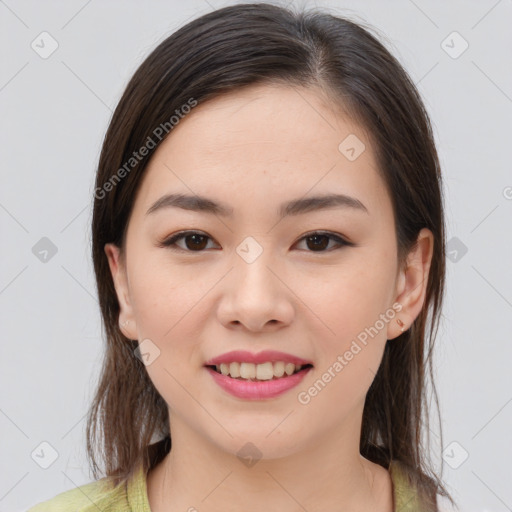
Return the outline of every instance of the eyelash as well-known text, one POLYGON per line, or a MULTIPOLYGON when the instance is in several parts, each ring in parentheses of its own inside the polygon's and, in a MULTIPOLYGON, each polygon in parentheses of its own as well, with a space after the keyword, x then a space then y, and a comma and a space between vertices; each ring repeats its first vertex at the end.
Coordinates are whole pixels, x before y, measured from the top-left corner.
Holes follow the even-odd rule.
MULTIPOLYGON (((158 246, 168 248, 172 250, 179 250, 191 253, 198 253, 206 251, 204 249, 196 251, 180 248, 182 247, 177 246, 176 242, 191 235, 199 235, 204 236, 213 240, 213 239, 203 232, 189 230, 191 231, 183 231, 175 234, 170 237, 159 242, 158 246)), ((334 233, 326 231, 311 231, 313 232, 306 233, 298 242, 316 235, 325 236, 334 241, 340 246, 334 249, 335 250, 342 248, 344 246, 355 246, 355 244, 346 240, 340 236, 334 233)), ((317 251, 307 251, 305 252, 318 253, 331 252, 333 248, 325 250, 317 251)))

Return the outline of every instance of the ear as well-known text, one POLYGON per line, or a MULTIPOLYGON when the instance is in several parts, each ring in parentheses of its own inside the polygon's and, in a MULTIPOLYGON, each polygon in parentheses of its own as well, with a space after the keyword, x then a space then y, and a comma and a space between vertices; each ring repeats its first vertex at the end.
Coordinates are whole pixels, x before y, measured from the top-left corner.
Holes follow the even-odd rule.
POLYGON ((402 308, 396 315, 392 322, 388 323, 388 339, 393 339, 402 334, 401 327, 397 321, 403 322, 404 333, 412 324, 421 311, 423 306, 426 294, 429 272, 433 253, 434 239, 432 232, 428 228, 423 228, 418 235, 417 241, 413 248, 408 254, 405 268, 400 269, 397 277, 396 288, 395 302, 401 304, 402 308))
POLYGON ((107 257, 116 292, 120 309, 119 318, 119 326, 121 331, 128 339, 137 340, 138 338, 137 327, 133 310, 130 299, 129 289, 125 263, 121 253, 121 249, 116 245, 112 243, 107 243, 104 247, 107 257))

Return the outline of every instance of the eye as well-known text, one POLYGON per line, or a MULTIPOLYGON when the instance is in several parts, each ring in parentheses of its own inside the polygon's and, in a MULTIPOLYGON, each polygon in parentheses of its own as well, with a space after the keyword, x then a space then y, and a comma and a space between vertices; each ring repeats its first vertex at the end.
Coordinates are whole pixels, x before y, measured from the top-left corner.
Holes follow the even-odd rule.
POLYGON ((308 252, 329 252, 332 248, 328 251, 324 250, 329 246, 330 242, 334 241, 338 246, 333 249, 339 248, 345 246, 353 246, 354 244, 347 241, 338 235, 330 232, 317 231, 306 234, 298 242, 305 241, 308 248, 312 248, 313 250, 308 252))
MULTIPOLYGON (((201 252, 207 248, 207 240, 214 240, 204 233, 195 231, 183 231, 168 238, 159 243, 159 247, 167 247, 175 250, 180 249, 189 252, 201 252), (184 241, 184 246, 177 243, 184 241)), ((307 234, 300 239, 299 242, 305 241, 306 245, 311 250, 307 252, 328 252, 326 249, 332 241, 336 243, 334 249, 346 246, 354 246, 355 244, 344 239, 340 236, 331 232, 315 231, 307 234)), ((333 246, 329 250, 333 250, 333 246)))
POLYGON ((172 249, 178 248, 190 252, 202 252, 202 250, 206 248, 206 240, 211 239, 208 235, 195 231, 185 231, 176 234, 158 244, 162 247, 169 247, 172 249), (183 239, 185 242, 185 247, 178 245, 177 242, 181 242, 183 239))

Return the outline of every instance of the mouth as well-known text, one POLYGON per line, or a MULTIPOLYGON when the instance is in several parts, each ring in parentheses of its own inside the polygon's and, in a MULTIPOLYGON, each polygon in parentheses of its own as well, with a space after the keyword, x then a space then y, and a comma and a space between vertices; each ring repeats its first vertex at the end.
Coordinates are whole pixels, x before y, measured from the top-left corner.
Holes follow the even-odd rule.
POLYGON ((205 365, 217 373, 234 380, 253 382, 264 381, 282 380, 299 373, 305 373, 314 366, 311 364, 303 364, 285 363, 284 361, 266 362, 258 364, 245 362, 234 362, 228 363, 222 363, 218 365, 205 365))

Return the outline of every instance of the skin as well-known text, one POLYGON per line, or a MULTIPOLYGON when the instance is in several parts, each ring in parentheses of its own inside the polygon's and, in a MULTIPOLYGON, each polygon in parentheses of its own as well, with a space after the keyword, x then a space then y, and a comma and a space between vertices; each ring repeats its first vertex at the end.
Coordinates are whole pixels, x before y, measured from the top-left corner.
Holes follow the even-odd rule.
POLYGON ((234 510, 295 512, 301 510, 393 511, 392 485, 388 471, 360 456, 359 443, 364 400, 382 358, 386 342, 400 335, 399 317, 408 329, 423 307, 433 244, 432 232, 423 228, 404 268, 398 268, 394 219, 391 201, 377 170, 374 153, 363 128, 334 108, 320 89, 260 86, 234 92, 198 106, 176 126, 154 154, 133 205, 123 250, 110 243, 105 246, 120 305, 120 327, 127 338, 152 341, 161 354, 145 369, 169 407, 172 449, 166 458, 148 474, 148 496, 152 511, 196 509, 211 512, 234 510), (271 348, 310 360, 315 365, 299 386, 275 398, 258 401, 243 400, 224 393, 203 366, 208 359, 234 349, 257 352, 271 348), (403 308, 308 404, 298 403, 297 392, 310 388, 363 331, 398 302, 403 308), (360 199, 369 213, 338 207, 277 219, 277 207, 285 201, 334 191, 360 199), (147 209, 165 193, 200 194, 229 205, 235 211, 232 218, 166 207, 147 216, 147 209), (194 250, 193 239, 177 241, 180 248, 159 247, 158 242, 181 230, 197 230, 208 236, 200 252, 194 250), (306 232, 328 230, 355 244, 341 247, 333 239, 321 249, 303 239, 306 232), (355 161, 349 161, 337 148, 349 134, 355 134, 367 147, 355 161), (250 235, 262 246, 263 253, 249 265, 235 250, 250 235), (262 458, 250 468, 241 463, 236 453, 249 441, 262 453, 262 458))

